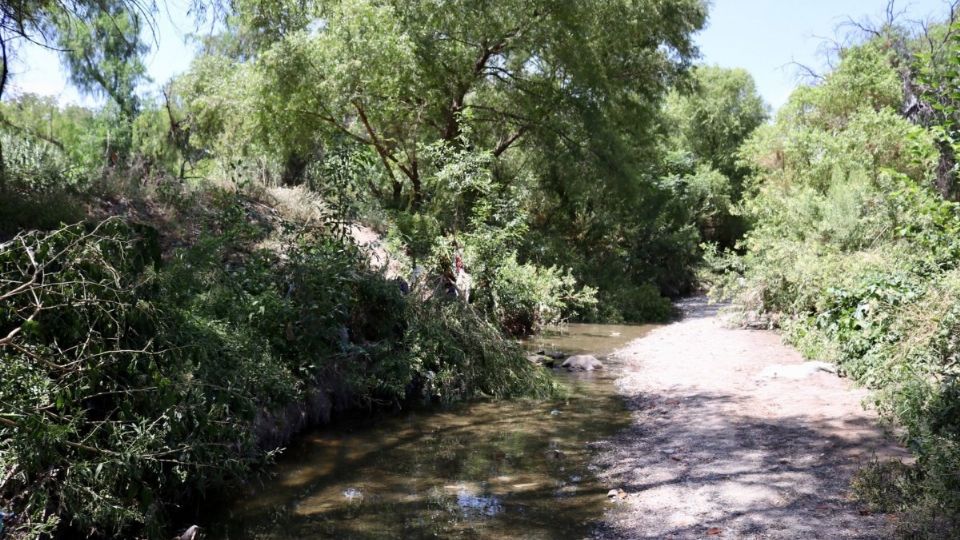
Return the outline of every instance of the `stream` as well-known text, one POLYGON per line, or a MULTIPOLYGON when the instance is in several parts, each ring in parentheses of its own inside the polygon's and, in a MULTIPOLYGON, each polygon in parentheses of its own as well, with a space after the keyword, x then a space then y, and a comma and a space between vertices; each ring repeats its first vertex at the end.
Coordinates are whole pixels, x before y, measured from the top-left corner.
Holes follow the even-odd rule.
POLYGON ((211 537, 226 540, 266 539, 477 538, 582 538, 596 531, 603 518, 609 487, 597 482, 591 462, 591 446, 630 424, 630 415, 613 387, 619 366, 603 356, 650 331, 651 326, 569 324, 562 333, 546 333, 525 344, 528 349, 560 350, 568 354, 591 353, 603 359, 606 369, 591 373, 553 372, 570 387, 569 397, 555 402, 508 401, 470 403, 448 408, 412 411, 331 426, 306 434, 282 455, 264 478, 254 483, 229 504, 217 524, 204 528, 211 537))

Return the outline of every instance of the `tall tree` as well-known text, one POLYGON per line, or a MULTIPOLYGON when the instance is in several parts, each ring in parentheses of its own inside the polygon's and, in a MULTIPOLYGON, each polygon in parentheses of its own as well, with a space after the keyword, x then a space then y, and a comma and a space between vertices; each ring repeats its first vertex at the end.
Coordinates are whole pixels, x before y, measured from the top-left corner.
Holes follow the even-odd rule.
POLYGON ((753 79, 747 71, 742 69, 728 69, 711 66, 698 66, 694 71, 692 88, 688 92, 672 91, 665 106, 667 128, 674 136, 674 145, 691 156, 698 164, 712 167, 727 177, 733 184, 735 191, 739 192, 746 171, 738 162, 738 149, 751 133, 767 119, 768 114, 767 107, 758 93, 753 79))
POLYGON ((141 58, 149 49, 141 36, 143 29, 142 16, 122 2, 101 2, 97 5, 83 6, 76 13, 66 14, 62 13, 55 17, 58 33, 58 44, 63 51, 62 57, 70 75, 70 81, 82 91, 106 97, 116 104, 125 119, 132 119, 138 111, 137 85, 146 79, 146 69, 141 58))
MULTIPOLYGON (((40 0, 20 0, 0 3, 0 101, 4 98, 10 75, 10 61, 25 42, 58 49, 70 73, 71 81, 84 91, 106 95, 115 103, 126 118, 133 118, 138 108, 136 85, 145 77, 145 69, 139 57, 148 49, 140 37, 144 19, 156 6, 150 1, 132 0, 62 0, 55 2, 40 0)), ((2 146, 0 149, 0 190, 5 189, 6 172, 2 146)))
POLYGON ((619 130, 649 125, 662 93, 696 51, 689 36, 704 23, 705 9, 701 0, 672 0, 561 2, 554 0, 488 2, 484 0, 437 1, 340 0, 309 3, 294 1, 270 19, 249 2, 238 2, 231 23, 239 35, 254 35, 260 48, 252 64, 262 101, 263 134, 282 145, 287 159, 310 150, 302 146, 325 130, 341 133, 373 149, 382 161, 392 196, 418 206, 425 196, 420 146, 440 141, 457 147, 468 133, 472 145, 500 157, 519 145, 535 146, 555 138, 582 149, 591 144, 573 136, 575 131, 598 133, 585 125, 607 123, 619 130))

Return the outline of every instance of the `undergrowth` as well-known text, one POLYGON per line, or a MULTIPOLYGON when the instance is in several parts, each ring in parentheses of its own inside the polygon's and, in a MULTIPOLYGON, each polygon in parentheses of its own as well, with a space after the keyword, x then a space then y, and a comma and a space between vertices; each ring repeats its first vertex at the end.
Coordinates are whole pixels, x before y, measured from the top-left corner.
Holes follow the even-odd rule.
POLYGON ((743 156, 754 168, 751 191, 743 209, 754 225, 736 252, 707 248, 707 264, 715 270, 708 276, 713 296, 731 298, 747 316, 778 321, 786 336, 806 357, 836 362, 842 372, 873 391, 871 404, 903 430, 902 441, 917 458, 911 466, 878 466, 863 472, 855 484, 860 496, 882 510, 902 512, 901 534, 915 538, 953 537, 960 528, 960 307, 960 206, 935 191, 938 149, 934 133, 901 117, 896 110, 903 98, 897 76, 882 42, 870 42, 845 54, 841 65, 820 86, 798 90, 778 116, 777 122, 758 131, 742 149, 743 156), (850 84, 859 84, 859 91, 850 93, 850 84))
POLYGON ((481 397, 545 397, 557 391, 547 375, 530 364, 515 345, 469 306, 441 297, 425 301, 402 294, 396 283, 371 270, 361 250, 339 236, 282 222, 271 232, 243 198, 225 192, 198 241, 161 259, 157 230, 118 219, 18 234, 0 248, 0 506, 17 514, 6 522, 8 538, 26 538, 49 533, 109 537, 162 537, 178 507, 204 491, 225 489, 271 458, 272 448, 263 441, 284 441, 283 411, 302 406, 318 391, 331 408, 387 406, 411 399, 444 402, 481 397))

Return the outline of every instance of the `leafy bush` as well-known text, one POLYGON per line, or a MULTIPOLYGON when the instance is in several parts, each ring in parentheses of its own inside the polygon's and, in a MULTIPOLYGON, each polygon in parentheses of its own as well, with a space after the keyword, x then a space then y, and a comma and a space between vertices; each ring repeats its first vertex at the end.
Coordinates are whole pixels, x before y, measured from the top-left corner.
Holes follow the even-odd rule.
POLYGON ((390 234, 393 244, 401 247, 415 264, 423 267, 434 276, 455 277, 454 267, 458 256, 472 280, 471 304, 508 334, 519 336, 532 334, 545 324, 552 324, 586 311, 595 301, 595 289, 587 287, 578 288, 571 270, 519 260, 518 248, 528 230, 526 208, 522 205, 527 196, 522 186, 498 184, 491 166, 492 156, 488 153, 459 150, 441 144, 429 148, 426 157, 437 171, 428 178, 428 186, 437 194, 417 211, 395 212, 395 224, 390 234))
MULTIPOLYGON (((235 472, 248 465, 242 450, 249 441, 237 419, 252 413, 256 388, 231 389, 228 374, 234 374, 254 383, 259 377, 243 374, 246 369, 260 370, 267 357, 241 353, 227 357, 240 363, 224 375, 226 380, 198 376, 197 369, 215 369, 211 364, 197 366, 198 349, 167 340, 175 322, 161 313, 153 302, 157 285, 151 241, 115 219, 94 227, 72 226, 48 234, 30 233, 17 236, 1 250, 3 280, 2 347, 0 468, 3 472, 2 499, 20 512, 13 534, 29 536, 54 529, 60 519, 68 520, 62 526, 116 536, 133 522, 157 527, 163 500, 176 500, 185 486, 235 472)), ((217 353, 230 351, 227 331, 210 337, 220 346, 217 353)))
POLYGON ((435 298, 427 303, 410 303, 408 346, 411 365, 416 373, 416 381, 419 393, 424 398, 450 402, 470 397, 509 398, 529 396, 542 398, 554 395, 558 389, 551 376, 526 359, 522 350, 516 343, 504 337, 497 326, 490 323, 472 307, 461 302, 435 298))
POLYGON ((77 194, 78 183, 83 180, 62 151, 50 143, 13 135, 0 129, 0 147, 3 151, 3 162, 0 168, 0 237, 11 235, 25 227, 52 229, 66 222, 75 222, 83 217, 77 194))
POLYGON ((250 215, 252 207, 234 196, 222 197, 218 215, 193 247, 177 251, 161 264, 156 231, 111 219, 96 225, 73 225, 47 233, 21 233, 0 249, 0 506, 18 511, 8 533, 19 538, 55 531, 78 531, 108 537, 161 536, 176 502, 184 503, 202 490, 218 489, 242 478, 271 455, 269 451, 303 427, 303 418, 329 416, 331 406, 368 406, 413 398, 448 401, 477 397, 543 396, 555 391, 552 383, 523 357, 520 350, 468 306, 440 298, 425 304, 401 295, 397 285, 372 272, 359 249, 331 237, 288 225, 269 249, 256 247, 270 231, 250 215), (311 396, 317 396, 325 410, 309 410, 311 396), (299 412, 289 419, 290 406, 299 412))
POLYGON ((596 303, 595 290, 590 287, 576 288, 576 281, 568 269, 566 273, 555 267, 539 267, 529 263, 521 264, 517 262, 515 254, 511 254, 498 261, 494 278, 489 283, 489 288, 481 291, 479 303, 487 308, 495 321, 511 335, 530 335, 546 325, 560 324, 566 316, 587 310, 596 303))
POLYGON ((599 293, 596 305, 592 310, 587 311, 586 319, 612 323, 616 323, 644 321, 665 322, 676 316, 677 312, 671 300, 662 296, 658 288, 650 284, 634 284, 626 282, 615 283, 599 293))
POLYGON ((902 532, 911 537, 944 537, 960 525, 960 389, 956 356, 960 329, 958 259, 960 244, 960 205, 941 198, 934 190, 938 155, 932 131, 906 121, 893 108, 901 104, 901 82, 880 41, 849 50, 837 70, 820 86, 798 90, 773 125, 762 128, 741 149, 755 171, 745 208, 754 226, 741 245, 742 255, 708 248, 706 262, 717 271, 710 279, 713 295, 734 298, 742 311, 778 322, 805 356, 835 361, 848 376, 875 390, 874 404, 882 414, 904 428, 904 441, 917 458, 916 469, 892 478, 884 468, 866 472, 857 487, 867 500, 887 499, 886 509, 911 510, 902 532), (885 477, 897 485, 882 487, 876 484, 885 477))

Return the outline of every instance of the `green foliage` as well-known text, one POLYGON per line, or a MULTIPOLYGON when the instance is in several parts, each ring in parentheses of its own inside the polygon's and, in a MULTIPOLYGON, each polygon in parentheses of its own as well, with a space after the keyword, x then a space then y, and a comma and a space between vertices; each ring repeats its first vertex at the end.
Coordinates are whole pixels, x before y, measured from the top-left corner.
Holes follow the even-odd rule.
POLYGON ((899 115, 903 86, 883 40, 876 40, 846 51, 839 66, 820 86, 799 89, 779 114, 775 124, 760 129, 740 150, 755 172, 749 183, 750 194, 744 206, 753 226, 740 246, 746 251, 741 255, 709 248, 707 260, 720 274, 713 278, 713 294, 735 298, 743 311, 777 320, 805 356, 837 362, 844 373, 875 390, 875 406, 904 429, 903 440, 917 457, 916 468, 893 479, 883 467, 863 474, 856 486, 863 497, 888 509, 909 510, 914 517, 903 522, 903 533, 912 537, 944 537, 960 520, 960 483, 955 471, 960 467, 957 377, 955 358, 957 271, 960 206, 941 197, 935 190, 940 154, 935 131, 911 123, 899 115), (882 477, 894 485, 879 486, 882 477))
POLYGON ((149 49, 141 40, 142 23, 139 9, 122 1, 108 2, 103 1, 79 6, 79 10, 54 12, 54 21, 57 27, 58 44, 63 51, 64 62, 69 70, 71 82, 84 91, 109 97, 119 109, 123 118, 131 121, 139 109, 135 86, 146 77, 146 68, 140 58, 149 49))
POLYGON ((509 232, 524 237, 509 248, 521 263, 572 268, 577 277, 598 276, 590 285, 598 288, 601 268, 634 284, 653 283, 672 295, 689 289, 691 272, 675 272, 697 256, 686 210, 664 203, 671 195, 650 171, 659 158, 655 142, 661 101, 671 83, 681 78, 694 51, 689 35, 704 23, 704 4, 698 0, 564 4, 553 2, 463 2, 449 6, 431 2, 386 2, 358 0, 345 2, 270 3, 241 2, 234 4, 224 33, 208 43, 207 52, 176 85, 187 110, 192 111, 197 142, 223 171, 228 163, 256 161, 266 182, 302 183, 311 164, 347 146, 364 148, 367 157, 379 164, 380 174, 368 174, 363 186, 369 196, 397 215, 395 241, 409 240, 408 253, 418 264, 430 256, 436 237, 471 234, 476 200, 510 201, 518 214, 509 232), (668 261, 673 268, 659 273, 659 262, 668 261))
POLYGON ((673 211, 686 215, 686 220, 696 224, 702 240, 732 247, 745 231, 746 226, 736 207, 742 197, 745 179, 749 171, 739 159, 739 147, 767 118, 767 108, 758 94, 752 77, 745 70, 698 66, 693 72, 690 89, 676 88, 669 94, 664 106, 665 152, 664 165, 668 174, 661 184, 672 192, 677 203, 673 211))
MULTIPOLYGON (((674 314, 667 296, 688 292, 703 238, 732 244, 742 231, 738 210, 746 170, 733 151, 766 115, 744 71, 695 68, 686 94, 671 90, 686 79, 695 50, 691 35, 706 22, 702 0, 454 2, 373 0, 234 2, 189 72, 165 87, 162 102, 138 95, 136 88, 145 78, 142 35, 152 5, 122 1, 4 4, 0 38, 44 35, 62 45, 71 78, 83 91, 109 98, 100 110, 66 107, 28 95, 1 105, 0 238, 14 238, 0 250, 0 298, 0 335, 17 330, 1 347, 0 433, 0 502, 21 512, 14 532, 158 537, 175 505, 243 478, 308 419, 324 416, 309 404, 372 407, 413 399, 429 401, 551 395, 557 388, 504 334, 523 335, 571 318, 628 321, 665 320, 674 314), (397 284, 372 271, 361 249, 346 241, 353 223, 375 219, 389 232, 389 244, 440 286, 402 297, 397 284), (275 184, 297 185, 315 196, 294 223, 250 200, 210 189, 207 183, 266 195, 275 184), (60 227, 81 219, 79 202, 178 229, 174 239, 120 221, 60 227), (458 260, 474 279, 470 303, 449 299, 443 290, 457 273, 458 260), (43 255, 43 287, 36 289, 29 257, 43 255), (203 203, 188 219, 169 217, 171 208, 203 203), (166 247, 162 264, 155 259, 159 241, 166 247)), ((869 137, 847 139, 843 150, 899 138, 884 110, 860 118, 869 137)), ((914 155, 927 143, 920 129, 908 146, 865 159, 858 176, 914 155)), ((832 221, 875 203, 867 181, 836 206, 832 221)), ((843 235, 853 247, 864 234, 859 221, 845 217, 843 235)), ((919 224, 910 233, 919 240, 930 230, 919 224)))
POLYGON ((528 335, 540 330, 543 326, 559 324, 572 315, 587 313, 596 302, 596 290, 588 286, 578 289, 574 278, 568 269, 566 273, 555 267, 542 268, 529 263, 521 264, 516 261, 516 253, 497 260, 492 279, 485 275, 487 288, 481 289, 482 294, 477 302, 489 311, 493 319, 511 335, 528 335))
POLYGON ((638 285, 622 281, 607 287, 599 293, 596 304, 592 309, 586 310, 585 314, 587 319, 613 323, 619 323, 641 321, 666 322, 675 317, 677 312, 671 301, 661 295, 658 288, 646 282, 638 285))
POLYGON ((7 130, 0 130, 0 145, 4 150, 4 177, 0 183, 0 239, 11 236, 22 229, 28 227, 47 229, 55 228, 62 224, 80 220, 83 216, 77 195, 78 184, 82 182, 65 153, 56 146, 45 141, 26 139, 12 134, 7 130))
MULTIPOLYGON (((253 125, 248 144, 274 148, 284 162, 290 157, 309 158, 331 133, 344 133, 366 145, 381 158, 387 183, 374 189, 395 205, 418 205, 425 197, 419 150, 439 141, 454 143, 465 133, 471 133, 475 145, 499 157, 520 139, 529 140, 535 149, 547 150, 539 139, 555 137, 552 133, 578 130, 588 136, 615 119, 626 127, 632 119, 648 124, 655 102, 645 98, 663 93, 665 81, 674 76, 694 50, 688 36, 704 22, 704 6, 697 0, 678 0, 646 6, 628 2, 573 4, 509 2, 460 2, 454 9, 431 2, 380 2, 355 0, 334 2, 278 3, 265 6, 250 2, 238 2, 230 19, 235 37, 249 45, 239 59, 247 61, 232 71, 245 80, 224 104, 228 107, 243 99, 251 104, 253 125), (597 124, 583 131, 584 121, 597 124)), ((224 62, 202 59, 194 70, 201 79, 206 68, 224 62)))
POLYGON ((0 502, 20 515, 9 531, 16 537, 31 537, 45 530, 94 531, 106 537, 161 536, 174 502, 188 501, 201 491, 221 488, 241 479, 268 456, 272 441, 285 441, 299 425, 277 420, 290 406, 305 407, 308 395, 340 389, 327 399, 359 406, 416 399, 451 401, 476 397, 546 396, 556 390, 549 377, 530 364, 518 348, 469 306, 439 298, 425 304, 402 297, 396 285, 369 270, 360 250, 337 239, 292 227, 279 238, 281 250, 251 248, 271 232, 249 219, 252 208, 240 198, 223 195, 215 221, 193 247, 177 251, 162 265, 155 231, 112 219, 97 225, 74 225, 46 233, 22 233, 0 247, 0 299, 0 479, 0 502))
POLYGON ((426 149, 424 160, 437 170, 426 183, 434 195, 425 201, 419 212, 398 212, 396 218, 396 235, 402 239, 412 260, 434 274, 448 278, 455 277, 456 258, 460 256, 473 282, 472 303, 510 335, 529 335, 547 324, 554 324, 583 312, 595 302, 596 291, 590 287, 578 288, 570 269, 539 265, 531 261, 519 262, 518 248, 528 230, 525 183, 503 185, 497 182, 492 165, 493 157, 488 153, 457 150, 443 143, 426 149))
POLYGON ((500 331, 473 308, 460 302, 439 299, 421 303, 411 303, 409 338, 410 364, 417 372, 416 383, 422 396, 428 399, 437 399, 448 402, 471 397, 507 398, 527 396, 545 398, 556 394, 558 387, 549 374, 525 359, 523 352, 516 343, 505 338, 500 331))
POLYGON ((841 62, 837 69, 829 76, 822 87, 807 94, 802 94, 798 103, 794 105, 808 108, 805 112, 795 108, 797 113, 808 117, 810 122, 825 128, 833 128, 842 127, 846 120, 864 109, 881 110, 885 108, 898 111, 903 102, 903 84, 893 65, 894 54, 880 39, 859 46, 846 49, 841 56, 841 62), (809 97, 810 101, 803 100, 804 96, 809 97))
POLYGON ((117 129, 110 114, 111 110, 95 111, 72 105, 60 107, 53 98, 24 94, 0 105, 0 115, 5 125, 2 130, 12 138, 24 141, 6 141, 3 146, 5 161, 10 161, 8 154, 17 144, 44 143, 59 154, 54 158, 44 157, 60 167, 57 178, 49 177, 49 183, 61 183, 74 184, 89 177, 90 173, 103 166, 106 154, 106 141, 112 137, 111 133, 117 129))
POLYGON ((674 150, 688 152, 700 167, 711 167, 735 182, 738 193, 745 171, 737 160, 739 147, 746 138, 767 119, 767 107, 763 102, 749 73, 742 69, 727 69, 710 66, 698 66, 693 72, 692 82, 693 88, 688 92, 672 91, 665 104, 665 122, 673 139, 670 143, 674 150))
POLYGON ((667 177, 663 182, 664 187, 671 191, 679 212, 684 208, 689 214, 690 218, 697 226, 703 240, 723 241, 727 246, 744 232, 735 219, 734 190, 728 177, 707 165, 701 165, 687 175, 667 177))

